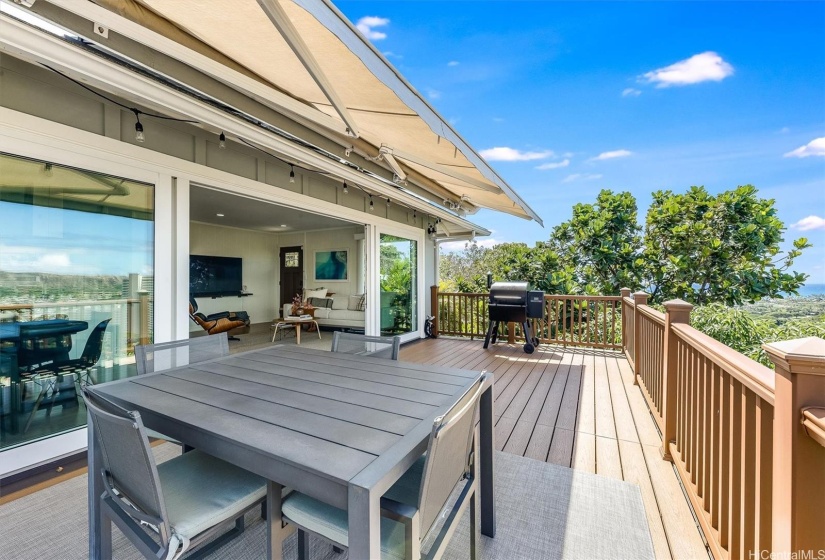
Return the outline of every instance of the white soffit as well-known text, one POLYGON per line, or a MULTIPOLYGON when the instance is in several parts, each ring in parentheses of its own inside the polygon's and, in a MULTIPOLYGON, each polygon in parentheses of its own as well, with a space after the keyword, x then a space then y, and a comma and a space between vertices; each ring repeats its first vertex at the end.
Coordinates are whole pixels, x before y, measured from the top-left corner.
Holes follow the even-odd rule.
MULTIPOLYGON (((465 195, 474 205, 512 214, 541 223, 541 219, 425 101, 331 3, 324 0, 265 0, 277 4, 312 55, 325 81, 331 84, 349 117, 353 120, 362 139, 377 147, 384 145, 410 155, 415 162, 406 160, 400 155, 394 155, 403 165, 438 183, 453 194, 456 202, 465 195), (434 170, 421 162, 430 162, 434 170)), ((257 77, 278 95, 286 94, 341 125, 338 130, 345 128, 339 112, 289 45, 256 0, 93 0, 97 4, 138 23, 147 25, 172 40, 212 58, 224 57, 257 77), (166 28, 157 27, 157 15, 173 25, 166 28), (211 54, 204 44, 218 52, 211 54)))

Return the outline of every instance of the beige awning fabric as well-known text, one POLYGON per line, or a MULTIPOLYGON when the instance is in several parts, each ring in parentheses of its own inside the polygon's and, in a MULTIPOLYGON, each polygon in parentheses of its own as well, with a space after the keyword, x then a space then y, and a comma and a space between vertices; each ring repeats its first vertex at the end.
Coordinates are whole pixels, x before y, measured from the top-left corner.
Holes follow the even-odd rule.
POLYGON ((376 156, 380 147, 387 146, 402 167, 416 172, 452 194, 452 201, 509 213, 542 223, 540 218, 406 81, 333 5, 324 0, 92 0, 97 4, 264 84, 280 94, 286 94, 338 122, 344 122, 342 114, 353 123, 359 138, 375 149, 369 156, 376 156), (271 19, 272 11, 286 15, 286 26, 294 30, 315 63, 315 72, 300 57, 271 19), (322 83, 332 87, 334 95, 325 90, 322 83))

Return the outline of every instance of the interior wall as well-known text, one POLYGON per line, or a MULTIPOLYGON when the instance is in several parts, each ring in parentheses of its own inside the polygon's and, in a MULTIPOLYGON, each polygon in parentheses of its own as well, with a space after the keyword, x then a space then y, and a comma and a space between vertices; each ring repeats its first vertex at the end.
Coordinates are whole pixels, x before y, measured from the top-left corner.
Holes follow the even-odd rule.
MULTIPOLYGON (((246 311, 250 316, 252 323, 269 322, 278 315, 277 311, 279 242, 276 234, 191 222, 190 227, 190 254, 231 257, 239 257, 243 259, 243 283, 253 295, 244 297, 198 298, 199 311, 206 314, 228 311, 246 311)), ((201 327, 190 321, 190 332, 200 331, 201 327)))

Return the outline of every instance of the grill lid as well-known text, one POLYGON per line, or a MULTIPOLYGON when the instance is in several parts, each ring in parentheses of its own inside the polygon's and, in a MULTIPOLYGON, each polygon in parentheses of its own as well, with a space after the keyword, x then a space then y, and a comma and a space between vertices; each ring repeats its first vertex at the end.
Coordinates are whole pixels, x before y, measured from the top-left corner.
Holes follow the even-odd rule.
POLYGON ((497 282, 493 283, 490 289, 490 303, 496 303, 516 305, 524 305, 526 302, 528 282, 513 281, 515 282, 497 282))

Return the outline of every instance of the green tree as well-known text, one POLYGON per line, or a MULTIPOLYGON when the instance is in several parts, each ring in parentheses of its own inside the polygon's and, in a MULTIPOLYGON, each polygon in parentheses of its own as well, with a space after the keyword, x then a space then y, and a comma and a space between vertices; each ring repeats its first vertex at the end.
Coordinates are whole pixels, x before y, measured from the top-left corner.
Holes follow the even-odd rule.
POLYGON ((721 302, 732 305, 755 301, 765 297, 782 297, 782 292, 794 294, 807 278, 805 274, 789 271, 794 261, 809 244, 805 238, 797 239, 791 251, 781 255, 779 245, 783 240, 784 224, 777 218, 773 200, 758 198, 756 187, 745 185, 713 196, 703 187, 691 187, 686 194, 675 194, 670 191, 653 192, 653 202, 647 214, 643 253, 635 264, 643 269, 643 283, 655 302, 677 297, 700 305, 712 302, 721 302))
POLYGON ((572 219, 557 226, 552 231, 548 245, 558 256, 564 269, 572 272, 573 288, 578 293, 603 294, 615 294, 624 286, 639 286, 640 268, 637 262, 641 244, 639 233, 641 229, 637 222, 637 207, 635 198, 628 192, 614 193, 609 190, 601 190, 594 204, 578 204, 574 206, 572 219))

